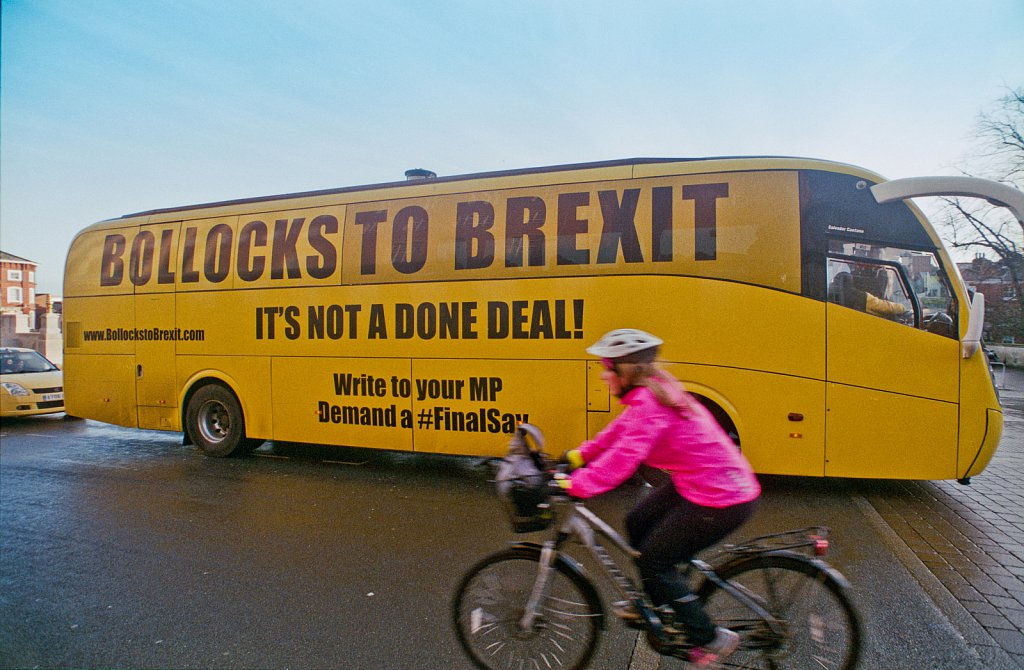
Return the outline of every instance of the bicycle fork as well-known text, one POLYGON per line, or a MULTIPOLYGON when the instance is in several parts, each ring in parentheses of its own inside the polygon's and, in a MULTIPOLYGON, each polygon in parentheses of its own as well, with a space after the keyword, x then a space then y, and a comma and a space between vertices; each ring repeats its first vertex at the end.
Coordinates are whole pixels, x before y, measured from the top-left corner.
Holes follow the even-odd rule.
POLYGON ((548 540, 542 546, 537 577, 519 624, 521 630, 526 631, 532 630, 539 615, 541 604, 548 595, 558 553, 555 540, 548 540))
POLYGON ((548 596, 559 555, 559 546, 572 536, 588 549, 604 570, 605 574, 623 597, 634 604, 648 630, 660 639, 664 637, 662 621, 649 605, 643 595, 633 582, 618 567, 614 560, 597 540, 595 530, 615 544, 618 548, 631 557, 640 555, 618 533, 585 507, 577 506, 563 525, 556 538, 545 541, 541 549, 537 575, 524 611, 519 621, 520 631, 529 632, 535 627, 543 603, 548 596))

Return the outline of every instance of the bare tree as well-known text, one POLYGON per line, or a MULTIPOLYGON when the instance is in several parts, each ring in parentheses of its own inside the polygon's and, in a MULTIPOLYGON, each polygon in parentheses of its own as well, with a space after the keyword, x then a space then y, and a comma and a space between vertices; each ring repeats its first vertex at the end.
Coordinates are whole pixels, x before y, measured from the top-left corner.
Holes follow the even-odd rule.
POLYGON ((1019 187, 1024 181, 1024 87, 1011 91, 999 101, 998 107, 993 111, 983 114, 979 122, 979 136, 987 146, 988 156, 996 161, 996 170, 1002 168, 1004 180, 1019 187))
MULTIPOLYGON (((974 249, 996 260, 977 259, 974 264, 978 276, 1001 274, 1008 277, 1011 288, 997 301, 989 300, 987 321, 1003 332, 1024 340, 1024 223, 1019 222, 1004 209, 974 200, 954 198, 946 200, 944 224, 949 236, 949 245, 955 249, 974 249)), ((976 129, 979 151, 970 160, 971 165, 976 166, 975 172, 964 170, 966 175, 986 177, 1024 190, 1024 86, 1010 91, 979 116, 976 129)))
MULTIPOLYGON (((1024 191, 1024 86, 1009 92, 979 116, 976 128, 979 150, 968 161, 976 167, 973 171, 965 169, 964 173, 970 176, 979 176, 1009 184, 1024 191)), ((947 225, 951 233, 951 246, 955 248, 977 248, 990 251, 999 259, 1013 260, 1020 258, 1024 239, 1024 225, 1012 218, 1002 209, 958 199, 947 199, 947 225)))

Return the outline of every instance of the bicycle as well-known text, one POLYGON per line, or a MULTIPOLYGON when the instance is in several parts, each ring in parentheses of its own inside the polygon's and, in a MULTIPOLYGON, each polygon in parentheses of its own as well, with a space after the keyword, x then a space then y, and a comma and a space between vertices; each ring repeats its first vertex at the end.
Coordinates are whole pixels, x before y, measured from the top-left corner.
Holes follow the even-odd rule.
MULTIPOLYGON (((634 580, 625 574, 597 538, 602 535, 627 557, 639 556, 621 535, 582 503, 553 490, 548 483, 553 473, 548 466, 542 488, 532 516, 524 516, 522 508, 512 510, 513 527, 516 531, 555 529, 542 544, 521 541, 484 558, 471 567, 457 587, 451 607, 459 643, 477 667, 487 670, 585 668, 595 653, 607 616, 595 584, 578 561, 564 552, 568 541, 575 540, 588 549, 623 602, 631 603, 641 618, 626 623, 646 633, 647 641, 659 654, 686 659, 690 646, 665 632, 665 624, 634 580)), ((724 545, 711 563, 694 558, 685 569, 703 577, 695 591, 713 621, 740 634, 739 649, 719 663, 724 667, 751 668, 827 668, 851 670, 858 665, 863 630, 845 578, 823 560, 829 545, 827 527, 813 527, 752 538, 740 544, 724 545)), ((535 427, 525 426, 519 434, 532 436, 540 445, 528 447, 534 460, 544 462, 542 437, 535 427)))

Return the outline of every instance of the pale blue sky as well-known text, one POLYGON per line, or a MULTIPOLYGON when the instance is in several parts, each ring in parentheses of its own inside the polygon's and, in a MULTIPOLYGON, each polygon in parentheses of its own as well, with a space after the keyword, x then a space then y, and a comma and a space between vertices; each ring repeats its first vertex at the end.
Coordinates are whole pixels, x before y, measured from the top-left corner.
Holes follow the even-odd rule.
POLYGON ((860 165, 890 178, 954 173, 970 151, 977 113, 1012 88, 1024 85, 1024 3, 1020 0, 877 0, 574 2, 566 0, 373 2, 225 0, 3 0, 0 63, 0 249, 39 262, 39 290, 60 294, 64 257, 75 232, 92 222, 141 210, 226 199, 400 180, 405 169, 424 166, 442 175, 640 156, 789 155, 830 159, 860 165))

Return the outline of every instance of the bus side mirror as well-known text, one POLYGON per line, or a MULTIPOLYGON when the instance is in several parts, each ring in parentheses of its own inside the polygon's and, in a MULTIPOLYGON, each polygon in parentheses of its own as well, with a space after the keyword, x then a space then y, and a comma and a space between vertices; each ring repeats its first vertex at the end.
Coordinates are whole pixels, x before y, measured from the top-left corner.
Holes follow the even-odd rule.
POLYGON ((938 312, 925 319, 924 326, 926 331, 944 336, 952 339, 956 339, 958 334, 956 325, 951 317, 947 314, 943 312, 938 312))
POLYGON ((966 359, 971 358, 980 347, 982 333, 984 322, 984 294, 976 292, 973 298, 970 309, 968 327, 966 332, 962 341, 962 357, 966 359))

